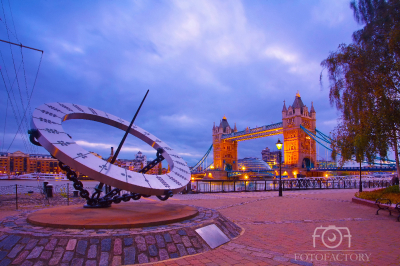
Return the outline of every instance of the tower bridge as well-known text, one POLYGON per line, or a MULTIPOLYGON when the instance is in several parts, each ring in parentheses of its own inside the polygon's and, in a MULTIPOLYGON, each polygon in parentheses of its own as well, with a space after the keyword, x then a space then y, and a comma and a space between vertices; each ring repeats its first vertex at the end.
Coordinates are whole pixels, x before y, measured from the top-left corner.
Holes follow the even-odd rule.
POLYGON ((282 112, 282 121, 277 123, 238 131, 235 123, 234 128, 231 128, 225 115, 218 126, 214 125, 212 129, 214 164, 214 170, 238 171, 238 156, 237 154, 238 142, 259 138, 283 134, 285 167, 291 169, 291 172, 299 172, 315 164, 316 160, 316 142, 310 138, 307 134, 301 127, 305 128, 310 132, 316 134, 316 113, 312 102, 310 109, 304 104, 299 93, 297 93, 294 100, 293 104, 287 108, 284 101, 282 112))
MULTIPOLYGON (((284 152, 284 157, 283 174, 286 170, 288 177, 296 177, 296 174, 307 174, 307 176, 321 176, 333 171, 351 173, 355 171, 352 167, 328 168, 324 166, 317 168, 317 153, 316 151, 317 143, 327 150, 332 151, 330 147, 332 143, 332 139, 327 135, 323 133, 316 128, 316 112, 311 101, 311 109, 304 104, 298 91, 292 104, 287 107, 285 101, 283 105, 281 121, 276 123, 253 128, 248 127, 242 131, 238 131, 235 123, 233 129, 229 124, 225 115, 220 122, 219 126, 213 125, 212 132, 212 144, 204 156, 191 170, 192 174, 195 174, 202 178, 206 170, 206 175, 215 179, 223 179, 245 174, 251 176, 252 173, 238 169, 238 142, 243 141, 283 134, 284 152), (214 162, 209 165, 206 164, 209 153, 213 150, 214 162)), ((369 165, 361 168, 362 172, 391 172, 395 167, 395 161, 384 158, 374 157, 379 162, 363 162, 369 165)), ((269 170, 262 174, 273 175, 275 171, 269 170)))

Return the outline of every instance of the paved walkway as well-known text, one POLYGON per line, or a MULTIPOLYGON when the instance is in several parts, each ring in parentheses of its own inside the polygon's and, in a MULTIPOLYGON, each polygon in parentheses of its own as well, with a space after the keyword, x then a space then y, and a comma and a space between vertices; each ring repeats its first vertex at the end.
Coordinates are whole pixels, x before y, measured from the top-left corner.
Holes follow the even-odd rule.
MULTIPOLYGON (((377 217, 374 208, 353 203, 351 199, 357 190, 315 190, 313 191, 284 191, 284 197, 277 197, 277 192, 255 192, 207 194, 176 195, 171 199, 171 203, 187 204, 216 210, 244 229, 240 235, 227 244, 212 250, 205 249, 203 253, 191 255, 176 253, 181 257, 152 263, 158 265, 313 265, 400 265, 400 223, 396 221, 396 216, 390 216, 384 211, 377 217)), ((67 240, 62 243, 46 242, 32 242, 13 244, 10 238, 6 244, 4 235, 0 235, 0 245, 13 245, 6 253, 0 247, 0 265, 34 265, 29 258, 36 258, 35 265, 45 265, 36 259, 43 256, 60 258, 55 265, 118 265, 123 263, 121 255, 126 243, 114 240, 109 248, 107 243, 96 243, 95 239, 86 243, 87 250, 81 259, 68 260, 73 252, 80 252, 85 242, 67 240), (96 252, 88 250, 96 245, 96 252)), ((0 215, 0 219, 4 219, 4 215, 0 215)), ((150 198, 142 201, 154 200, 150 198)))

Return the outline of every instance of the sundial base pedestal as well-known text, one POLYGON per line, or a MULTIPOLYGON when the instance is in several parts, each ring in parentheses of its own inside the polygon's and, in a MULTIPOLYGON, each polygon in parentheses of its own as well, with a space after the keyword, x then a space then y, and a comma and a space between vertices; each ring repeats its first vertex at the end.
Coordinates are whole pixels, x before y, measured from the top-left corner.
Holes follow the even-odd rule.
POLYGON ((101 208, 99 209, 103 208, 107 208, 111 207, 111 203, 110 205, 90 205, 86 204, 82 206, 84 207, 82 208, 101 208))
MULTIPOLYGON (((28 258, 32 263, 39 261, 45 265, 58 265, 68 256, 70 262, 83 261, 82 265, 92 262, 110 265, 115 264, 115 254, 121 258, 118 264, 129 265, 148 262, 165 261, 170 259, 203 253, 229 242, 244 232, 241 228, 215 210, 202 207, 163 203, 127 202, 114 205, 106 209, 84 209, 81 205, 50 208, 42 210, 22 211, 0 220, 0 240, 9 245, 14 244, 16 248, 0 248, 0 252, 7 253, 6 257, 16 259, 22 256, 16 255, 14 250, 26 246, 28 240, 30 246, 35 245, 32 252, 45 249, 40 257, 28 258), (156 216, 159 220, 155 221, 151 215, 160 214, 152 205, 158 206, 167 212, 176 206, 174 215, 188 214, 193 210, 194 217, 170 223, 171 219, 167 220, 167 217, 172 218, 168 212, 166 217, 156 216), (65 224, 73 224, 80 220, 85 224, 85 229, 77 229, 43 226, 30 223, 29 221, 36 220, 46 224, 51 221, 58 220, 65 224), (96 219, 106 219, 109 214, 118 216, 123 211, 136 213, 128 213, 125 227, 121 228, 122 222, 115 219, 107 222, 98 220, 93 221, 93 214, 98 215, 96 219), (128 207, 141 205, 141 209, 132 210, 128 207), (126 226, 138 225, 142 223, 141 227, 130 228, 126 226), (100 228, 89 229, 90 225, 102 227, 100 228), (138 221, 139 217, 142 217, 142 222, 138 221), (53 256, 47 255, 53 251, 53 256), (146 221, 151 224, 142 224, 146 221), (158 226, 154 223, 163 223, 158 226), (73 250, 65 251, 63 256, 63 250, 73 250)), ((21 250, 21 255, 30 252, 21 250)))
POLYGON ((175 204, 163 203, 130 202, 130 203, 113 204, 110 208, 83 208, 82 205, 67 206, 44 209, 34 212, 27 217, 28 222, 35 225, 57 228, 82 229, 106 229, 129 228, 136 228, 163 225, 183 221, 194 217, 199 213, 196 208, 188 206, 175 204))

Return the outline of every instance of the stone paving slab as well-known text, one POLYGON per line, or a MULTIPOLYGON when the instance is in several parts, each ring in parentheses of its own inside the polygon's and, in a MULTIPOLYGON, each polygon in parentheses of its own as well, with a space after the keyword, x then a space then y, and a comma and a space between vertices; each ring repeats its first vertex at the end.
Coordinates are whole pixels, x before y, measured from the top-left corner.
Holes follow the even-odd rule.
MULTIPOLYGON (((244 198, 243 203, 218 209, 222 214, 245 229, 244 234, 229 243, 209 252, 159 263, 153 265, 367 265, 400 265, 400 238, 398 232, 400 225, 394 217, 384 214, 378 216, 374 215, 377 209, 352 203, 351 200, 357 189, 337 191, 301 191, 297 193, 284 193, 283 197, 264 197, 261 192, 260 198, 266 198, 255 202, 249 197, 244 198), (333 251, 323 246, 319 236, 316 242, 316 248, 313 247, 313 233, 317 227, 330 225, 349 228, 351 235, 351 247, 341 246, 342 251, 333 251), (340 253, 338 260, 331 255, 340 253), (366 253, 369 257, 361 256, 366 253)), ((213 204, 207 200, 192 202, 196 205, 209 207, 213 204)))

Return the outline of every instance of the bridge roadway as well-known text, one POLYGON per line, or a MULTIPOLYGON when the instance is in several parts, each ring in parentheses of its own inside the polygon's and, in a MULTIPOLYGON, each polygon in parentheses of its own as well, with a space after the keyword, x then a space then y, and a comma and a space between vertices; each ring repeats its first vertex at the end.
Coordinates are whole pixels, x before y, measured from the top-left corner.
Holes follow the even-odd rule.
POLYGON ((280 122, 278 123, 272 124, 254 128, 250 129, 248 128, 242 131, 240 131, 228 134, 224 134, 222 135, 222 139, 227 140, 238 141, 242 141, 259 138, 276 135, 281 134, 283 134, 283 124, 284 123, 280 122))

